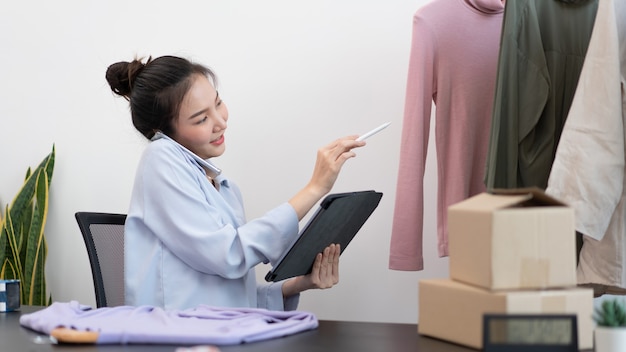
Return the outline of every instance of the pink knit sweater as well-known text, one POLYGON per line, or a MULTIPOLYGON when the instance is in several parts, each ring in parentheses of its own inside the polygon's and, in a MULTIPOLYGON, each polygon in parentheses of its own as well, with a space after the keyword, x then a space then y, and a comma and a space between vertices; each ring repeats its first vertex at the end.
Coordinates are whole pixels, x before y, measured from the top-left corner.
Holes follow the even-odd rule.
POLYGON ((438 181, 437 211, 438 243, 438 253, 440 257, 448 256, 447 227, 447 207, 485 190, 484 180, 485 164, 488 144, 504 4, 501 0, 432 0, 416 11, 413 21, 413 35, 409 66, 401 144, 399 169, 392 231, 389 269, 415 271, 424 269, 422 244, 424 200, 423 196, 424 176, 431 118, 431 105, 435 104, 435 129, 438 181))

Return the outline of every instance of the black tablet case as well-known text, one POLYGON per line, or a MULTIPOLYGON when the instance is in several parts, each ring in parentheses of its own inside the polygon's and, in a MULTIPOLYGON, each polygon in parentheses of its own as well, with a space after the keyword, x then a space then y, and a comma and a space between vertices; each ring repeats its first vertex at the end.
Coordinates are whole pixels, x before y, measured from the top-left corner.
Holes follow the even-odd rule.
POLYGON ((275 282, 296 276, 309 274, 317 254, 322 252, 329 244, 341 244, 341 254, 379 204, 383 193, 372 191, 358 191, 354 192, 330 194, 324 198, 316 212, 301 232, 300 236, 275 267, 266 274, 265 280, 275 282))

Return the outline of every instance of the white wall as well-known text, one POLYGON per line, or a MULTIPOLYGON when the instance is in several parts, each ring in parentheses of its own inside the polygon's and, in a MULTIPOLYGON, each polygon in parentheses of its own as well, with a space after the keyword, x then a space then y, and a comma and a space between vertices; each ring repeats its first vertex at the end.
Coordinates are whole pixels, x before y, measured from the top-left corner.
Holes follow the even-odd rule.
MULTIPOLYGON (((95 304, 91 275, 84 245, 73 215, 77 211, 126 212, 136 164, 146 142, 132 129, 126 101, 112 95, 103 76, 109 64, 139 56, 181 55, 211 66, 218 73, 220 94, 230 109, 226 154, 214 161, 238 182, 247 200, 248 217, 256 217, 291 197, 310 177, 317 148, 338 137, 366 131, 388 120, 393 125, 368 141, 368 146, 345 165, 334 192, 371 189, 385 193, 379 207, 341 257, 341 283, 331 290, 308 292, 302 296, 300 308, 314 312, 320 319, 416 323, 417 317, 418 279, 448 276, 448 260, 436 256, 434 148, 430 147, 426 192, 425 270, 418 272, 398 272, 387 269, 409 48, 413 14, 426 0, 343 0, 294 1, 286 0, 180 1, 77 0, 67 1, 6 2, 0 14, 0 185, 0 206, 10 202, 20 185, 27 167, 36 165, 56 144, 57 161, 53 178, 46 234, 49 246, 48 281, 54 301, 77 300, 85 304, 95 304)), ((260 267, 257 275, 262 279, 268 268, 260 267)))

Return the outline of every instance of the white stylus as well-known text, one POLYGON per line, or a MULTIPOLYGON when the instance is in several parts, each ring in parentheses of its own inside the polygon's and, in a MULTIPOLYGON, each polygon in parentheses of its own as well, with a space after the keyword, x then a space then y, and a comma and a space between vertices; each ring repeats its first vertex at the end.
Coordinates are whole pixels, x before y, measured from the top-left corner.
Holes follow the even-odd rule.
POLYGON ((378 127, 360 136, 355 140, 357 141, 361 141, 366 139, 379 132, 390 125, 391 122, 386 122, 378 127))

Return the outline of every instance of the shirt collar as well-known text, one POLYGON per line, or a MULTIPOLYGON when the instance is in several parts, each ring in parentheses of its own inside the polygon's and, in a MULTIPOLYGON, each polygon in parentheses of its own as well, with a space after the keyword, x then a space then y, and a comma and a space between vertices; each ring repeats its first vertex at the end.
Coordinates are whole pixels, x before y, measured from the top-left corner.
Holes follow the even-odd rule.
MULTIPOLYGON (((487 14, 494 14, 503 12, 505 5, 504 1, 500 0, 463 0, 467 5, 475 9, 480 12, 487 14)), ((516 0, 509 0, 512 1, 516 0)))
POLYGON ((213 180, 222 187, 229 187, 229 180, 225 177, 223 175, 219 175, 213 180))
POLYGON ((221 174, 221 169, 219 168, 208 159, 204 159, 194 153, 177 142, 173 139, 163 133, 159 131, 154 134, 151 140, 154 141, 160 139, 165 139, 170 141, 176 145, 180 149, 194 160, 199 166, 203 168, 206 173, 214 179, 221 174))

